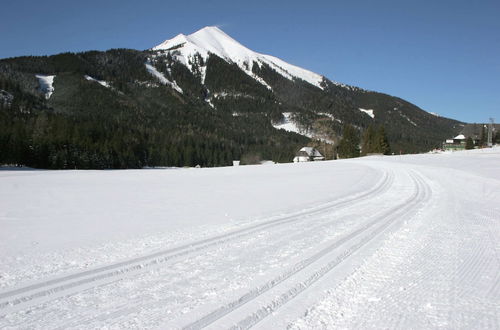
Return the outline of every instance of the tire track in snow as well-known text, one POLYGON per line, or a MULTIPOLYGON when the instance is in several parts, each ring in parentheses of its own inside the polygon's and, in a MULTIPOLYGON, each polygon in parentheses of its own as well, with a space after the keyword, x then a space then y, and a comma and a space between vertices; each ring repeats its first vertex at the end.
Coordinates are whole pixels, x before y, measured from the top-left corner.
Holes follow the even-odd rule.
POLYGON ((185 326, 184 329, 199 329, 208 326, 253 300, 295 275, 303 271, 309 266, 321 258, 326 256, 334 250, 343 245, 360 237, 374 227, 376 228, 359 242, 345 249, 338 257, 331 261, 314 273, 304 281, 293 286, 271 302, 239 322, 234 328, 237 329, 244 329, 249 328, 256 324, 308 288, 365 245, 395 222, 405 215, 409 214, 416 209, 430 197, 429 190, 424 182, 419 176, 412 174, 411 176, 416 188, 412 196, 403 202, 375 217, 375 219, 347 235, 335 241, 330 245, 311 256, 295 264, 291 269, 266 283, 252 290, 235 300, 219 308, 199 319, 185 326), (382 222, 380 226, 375 225, 382 222))
POLYGON ((128 260, 46 281, 0 293, 0 315, 5 314, 6 310, 10 307, 23 305, 25 307, 36 304, 35 300, 40 299, 55 298, 67 295, 70 290, 78 292, 80 287, 84 290, 94 286, 102 285, 102 281, 113 281, 125 274, 153 267, 175 258, 182 257, 196 252, 250 235, 262 230, 284 225, 294 222, 306 220, 309 216, 323 213, 341 207, 351 206, 359 202, 377 195, 387 190, 392 183, 393 173, 384 170, 382 179, 371 189, 365 192, 357 193, 339 200, 324 203, 318 206, 280 217, 209 238, 128 260))

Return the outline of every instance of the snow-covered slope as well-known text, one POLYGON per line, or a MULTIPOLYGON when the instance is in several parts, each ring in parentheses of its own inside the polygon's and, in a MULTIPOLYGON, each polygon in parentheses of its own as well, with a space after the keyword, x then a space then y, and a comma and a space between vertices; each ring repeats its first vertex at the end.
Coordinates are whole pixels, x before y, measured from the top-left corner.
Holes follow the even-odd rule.
POLYGON ((273 329, 498 329, 500 292, 500 171, 499 148, 442 154, 372 157, 336 161, 218 168, 99 171, 0 170, 0 328, 13 329, 95 329, 201 329, 251 328, 273 329))
POLYGON ((272 125, 277 129, 282 129, 289 132, 292 132, 306 136, 310 138, 314 138, 312 133, 299 127, 296 122, 293 121, 292 117, 292 113, 283 113, 283 121, 279 123, 272 125))
POLYGON ((171 82, 160 72, 150 63, 146 63, 145 65, 148 72, 159 80, 162 84, 171 86, 171 87, 177 91, 182 94, 183 90, 179 87, 175 81, 171 82))
POLYGON ((45 98, 48 99, 50 98, 54 91, 53 83, 54 81, 55 75, 45 75, 37 74, 36 77, 39 81, 40 86, 40 90, 45 94, 45 98))
POLYGON ((99 84, 104 87, 109 88, 111 87, 109 83, 105 81, 99 80, 96 79, 90 76, 86 75, 84 75, 84 78, 89 81, 97 82, 99 84))
MULTIPOLYGON (((252 71, 253 65, 261 65, 265 63, 285 77, 291 80, 299 78, 309 83, 322 89, 323 76, 310 71, 288 63, 278 58, 268 55, 261 54, 253 51, 244 46, 229 36, 217 27, 213 26, 209 26, 189 35, 180 34, 152 48, 154 50, 160 50, 171 51, 174 56, 181 62, 191 69, 191 63, 194 63, 196 54, 198 54, 206 61, 210 52, 231 63, 235 63, 246 73, 270 89, 268 84, 261 78, 255 75, 252 71)), ((204 78, 202 75, 202 82, 204 78)))
POLYGON ((375 118, 374 111, 373 109, 367 109, 359 108, 360 111, 366 114, 372 118, 373 120, 374 116, 375 118))

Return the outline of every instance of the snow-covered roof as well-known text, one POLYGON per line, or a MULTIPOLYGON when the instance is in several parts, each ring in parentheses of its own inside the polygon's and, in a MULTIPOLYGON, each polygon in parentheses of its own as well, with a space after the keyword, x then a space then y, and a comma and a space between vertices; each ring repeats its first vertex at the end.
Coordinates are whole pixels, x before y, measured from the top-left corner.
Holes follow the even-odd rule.
POLYGON ((323 157, 323 155, 316 149, 312 147, 302 147, 299 152, 302 151, 306 153, 307 153, 308 156, 313 157, 323 157))
POLYGON ((467 138, 462 134, 460 134, 453 138, 455 140, 463 140, 467 138))

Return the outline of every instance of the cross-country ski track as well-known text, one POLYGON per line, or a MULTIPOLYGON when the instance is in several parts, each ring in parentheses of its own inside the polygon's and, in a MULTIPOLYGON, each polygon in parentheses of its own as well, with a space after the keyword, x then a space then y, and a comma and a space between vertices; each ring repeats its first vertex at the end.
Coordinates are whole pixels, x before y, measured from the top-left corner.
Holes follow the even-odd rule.
MULTIPOLYGON (((497 170, 500 163, 500 151, 492 150, 451 154, 377 157, 309 164, 272 165, 245 169, 169 171, 167 177, 186 176, 182 181, 194 188, 208 179, 207 190, 227 191, 227 203, 236 203, 243 195, 236 195, 224 178, 230 170, 237 179, 240 170, 247 176, 254 176, 255 186, 247 186, 248 193, 266 188, 265 183, 282 170, 288 171, 292 182, 295 175, 309 175, 311 185, 324 184, 331 170, 332 180, 327 183, 335 185, 335 170, 357 175, 359 179, 341 180, 334 195, 318 188, 318 196, 309 196, 308 203, 294 209, 291 199, 275 197, 282 202, 274 210, 229 226, 213 224, 208 234, 186 235, 184 240, 163 243, 123 258, 111 255, 108 262, 96 262, 89 267, 77 264, 67 271, 61 268, 48 269, 46 277, 35 272, 35 268, 12 258, 2 262, 1 278, 12 279, 0 288, 0 329, 32 328, 55 329, 80 328, 236 329, 259 328, 265 329, 354 328, 467 328, 500 329, 500 175, 497 170)), ((58 171, 0 171, 0 181, 19 185, 23 177, 39 180, 58 171)), ((40 263, 65 253, 56 249, 55 253, 39 252, 40 263)), ((0 222, 15 213, 3 199, 8 212, 0 213, 0 222)), ((283 180, 279 189, 293 193, 293 184, 283 180)), ((98 258, 97 248, 81 259, 98 258)), ((78 176, 80 171, 69 171, 67 175, 78 176)))

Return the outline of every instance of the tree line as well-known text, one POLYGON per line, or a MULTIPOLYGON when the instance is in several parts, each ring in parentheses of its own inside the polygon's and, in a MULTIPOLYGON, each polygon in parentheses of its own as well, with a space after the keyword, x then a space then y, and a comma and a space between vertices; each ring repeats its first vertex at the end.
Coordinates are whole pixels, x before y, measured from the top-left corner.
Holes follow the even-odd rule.
POLYGON ((362 139, 360 139, 360 135, 358 130, 353 125, 348 124, 343 126, 343 136, 339 143, 337 151, 339 158, 352 158, 372 154, 380 154, 389 155, 391 151, 384 125, 377 126, 373 125, 369 125, 362 135, 362 139))

